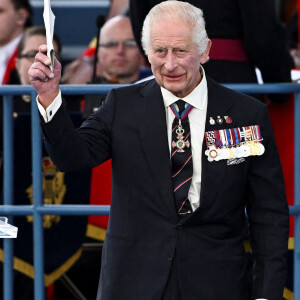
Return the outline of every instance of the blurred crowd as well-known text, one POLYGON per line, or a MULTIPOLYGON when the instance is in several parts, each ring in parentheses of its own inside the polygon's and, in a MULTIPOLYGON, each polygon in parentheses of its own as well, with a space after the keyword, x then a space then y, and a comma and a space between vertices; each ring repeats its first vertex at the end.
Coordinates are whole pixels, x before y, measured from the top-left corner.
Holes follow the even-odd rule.
MULTIPOLYGON (((188 1, 203 10, 208 34, 213 43, 209 61, 203 65, 206 74, 221 83, 257 83, 257 68, 264 82, 272 83, 279 82, 291 82, 291 69, 300 67, 298 43, 297 0, 270 1, 264 0, 255 1, 201 0, 188 1)), ((142 48, 140 39, 143 21, 150 9, 160 1, 154 0, 111 0, 108 16, 99 16, 98 20, 91 20, 91 27, 96 21, 98 28, 98 35, 93 38, 80 57, 64 66, 62 80, 62 84, 108 84, 112 83, 133 84, 152 75, 151 68, 142 48)), ((39 46, 46 43, 46 33, 44 27, 32 24, 32 9, 29 0, 0 0, 0 85, 14 84, 29 85, 28 71, 38 51, 39 46)), ((97 290, 101 260, 101 242, 104 240, 108 217, 89 217, 87 222, 86 235, 82 237, 82 248, 79 256, 66 266, 65 263, 70 257, 63 258, 61 264, 65 266, 61 275, 49 281, 46 288, 48 300, 71 299, 95 299, 97 290)), ((109 204, 111 184, 111 167, 110 162, 91 170, 90 192, 88 196, 90 204, 109 204)), ((80 95, 64 97, 65 104, 70 112, 76 112, 83 120, 100 107, 105 99, 104 95, 80 95)), ((18 269, 15 281, 24 288, 30 286, 28 294, 16 295, 22 300, 33 299, 32 279, 24 271, 21 280, 18 269)), ((23 95, 14 99, 14 113, 30 113, 31 99, 29 95, 23 95)), ((267 104, 286 105, 291 99, 291 95, 254 95, 267 104)), ((0 169, 2 173, 2 133, 3 111, 2 98, 0 98, 0 169)), ((59 59, 64 42, 54 33, 54 46, 55 54, 59 59)))

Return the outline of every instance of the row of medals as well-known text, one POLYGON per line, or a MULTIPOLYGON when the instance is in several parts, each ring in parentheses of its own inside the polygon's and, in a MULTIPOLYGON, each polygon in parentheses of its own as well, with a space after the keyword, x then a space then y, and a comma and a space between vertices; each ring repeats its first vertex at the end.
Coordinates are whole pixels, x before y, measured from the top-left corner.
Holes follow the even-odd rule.
POLYGON ((265 151, 265 148, 262 143, 261 143, 257 141, 251 141, 229 148, 230 147, 218 148, 215 146, 210 146, 205 152, 205 153, 208 157, 209 162, 210 161, 218 161, 224 159, 230 159, 246 157, 251 156, 258 156, 262 155, 265 151))

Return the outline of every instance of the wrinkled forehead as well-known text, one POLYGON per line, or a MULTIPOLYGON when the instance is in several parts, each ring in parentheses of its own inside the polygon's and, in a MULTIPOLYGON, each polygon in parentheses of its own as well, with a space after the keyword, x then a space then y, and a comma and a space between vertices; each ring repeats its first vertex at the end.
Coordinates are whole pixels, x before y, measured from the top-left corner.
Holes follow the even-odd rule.
POLYGON ((193 32, 193 28, 191 24, 187 22, 181 22, 173 18, 167 21, 161 20, 155 23, 152 23, 150 27, 150 42, 152 43, 156 41, 176 42, 188 43, 192 43, 193 32))

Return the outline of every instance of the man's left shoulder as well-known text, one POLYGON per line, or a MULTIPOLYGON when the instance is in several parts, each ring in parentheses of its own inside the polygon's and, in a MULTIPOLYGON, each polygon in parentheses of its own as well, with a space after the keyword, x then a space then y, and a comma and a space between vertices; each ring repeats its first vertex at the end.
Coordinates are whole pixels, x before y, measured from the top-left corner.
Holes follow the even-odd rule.
POLYGON ((207 80, 208 89, 208 93, 216 97, 221 99, 221 101, 226 101, 237 106, 250 107, 253 109, 260 109, 266 105, 257 99, 249 95, 239 92, 214 81, 214 80, 208 77, 207 80))

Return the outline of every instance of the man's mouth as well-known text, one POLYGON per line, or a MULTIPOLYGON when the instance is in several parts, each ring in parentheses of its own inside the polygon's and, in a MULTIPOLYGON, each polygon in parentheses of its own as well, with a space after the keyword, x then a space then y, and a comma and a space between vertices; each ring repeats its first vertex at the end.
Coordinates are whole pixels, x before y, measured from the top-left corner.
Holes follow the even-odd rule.
POLYGON ((184 76, 183 74, 181 75, 169 75, 166 74, 162 76, 169 81, 176 82, 176 81, 180 81, 184 76))

